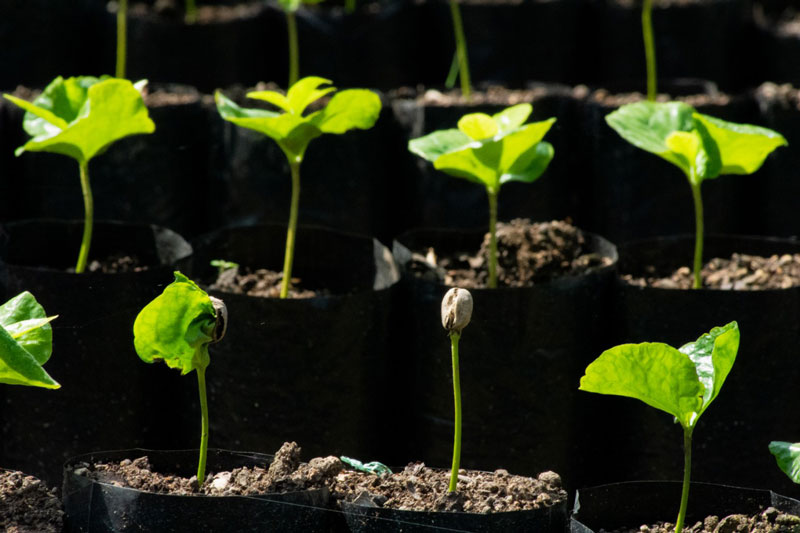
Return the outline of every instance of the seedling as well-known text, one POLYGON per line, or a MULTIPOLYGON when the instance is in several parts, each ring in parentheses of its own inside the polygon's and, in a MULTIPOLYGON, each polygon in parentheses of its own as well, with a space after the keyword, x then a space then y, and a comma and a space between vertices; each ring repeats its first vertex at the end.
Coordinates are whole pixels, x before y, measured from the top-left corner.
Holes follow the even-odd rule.
POLYGON ((335 91, 334 87, 319 88, 331 81, 317 77, 306 77, 294 84, 285 95, 275 91, 258 91, 247 93, 248 97, 265 101, 277 107, 280 111, 241 108, 218 91, 215 95, 217 108, 222 118, 240 126, 257 131, 275 140, 288 160, 292 181, 292 194, 280 298, 287 298, 290 284, 299 204, 300 178, 300 167, 309 142, 325 133, 341 134, 354 128, 370 129, 377 119, 381 109, 380 99, 375 93, 362 89, 351 89, 335 93, 325 107, 304 116, 305 109, 315 101, 335 91))
POLYGON ((657 79, 656 60, 652 22, 652 0, 643 0, 642 9, 642 20, 643 38, 645 50, 647 81, 647 100, 653 102, 656 100, 657 90, 657 79))
POLYGON ((386 475, 391 475, 392 473, 391 469, 382 463, 375 461, 364 463, 362 461, 344 456, 340 456, 340 460, 355 470, 366 473, 373 474, 380 477, 386 475))
POLYGON ((57 390, 60 386, 42 367, 50 358, 52 351, 52 332, 50 324, 57 316, 47 317, 43 308, 36 300, 32 294, 26 291, 21 293, 0 306, 0 383, 33 386, 57 390))
POLYGON ((171 368, 180 370, 183 376, 194 370, 197 374, 201 413, 201 442, 197 474, 198 486, 202 485, 205 475, 209 430, 209 423, 205 379, 205 371, 210 362, 208 346, 221 340, 225 333, 227 324, 227 309, 221 300, 211 297, 183 274, 176 271, 174 282, 167 286, 161 294, 143 308, 136 318, 133 328, 135 349, 140 358, 147 363, 162 361, 171 368))
POLYGON ((453 492, 457 490, 458 472, 460 467, 462 416, 459 365, 459 342, 462 330, 467 326, 471 318, 473 306, 472 296, 466 289, 452 288, 444 295, 441 307, 442 325, 448 332, 451 342, 455 415, 455 423, 453 455, 450 480, 447 492, 453 492))
POLYGON ((235 269, 239 267, 238 263, 233 262, 220 259, 210 260, 210 265, 218 269, 218 274, 222 274, 224 272, 228 270, 235 269))
POLYGON ((545 171, 554 154, 553 146, 542 140, 556 119, 552 118, 539 122, 523 124, 532 112, 532 105, 525 103, 510 107, 492 116, 482 113, 467 114, 458 121, 458 129, 439 130, 427 135, 410 141, 407 147, 411 152, 433 163, 435 168, 453 176, 467 179, 485 186, 489 202, 489 224, 490 242, 488 287, 493 288, 497 287, 497 242, 496 238, 497 200, 501 185, 510 181, 533 182, 545 171))
POLYGON ((153 133, 155 126, 149 117, 140 92, 147 81, 141 81, 134 85, 128 80, 114 78, 72 77, 65 80, 59 76, 49 84, 41 95, 31 102, 4 93, 4 97, 26 111, 23 121, 23 128, 32 138, 14 152, 18 156, 27 151, 42 151, 66 155, 78 161, 85 211, 84 230, 76 268, 77 274, 85 271, 92 235, 94 206, 88 171, 89 162, 95 156, 102 153, 115 141, 134 134, 153 133))
POLYGON ((698 420, 718 394, 735 361, 739 344, 739 330, 736 321, 721 327, 716 327, 693 342, 688 343, 678 349, 662 343, 623 344, 607 350, 588 366, 580 382, 580 390, 602 394, 625 396, 641 400, 651 406, 671 414, 682 427, 684 434, 684 472, 681 501, 675 531, 681 533, 684 522, 688 500, 691 471, 691 454, 692 434, 698 420))
POLYGON ((657 155, 673 164, 683 171, 689 182, 694 200, 696 233, 693 270, 693 288, 702 288, 701 276, 704 232, 703 207, 700 186, 705 180, 728 174, 750 174, 759 169, 768 155, 776 148, 788 144, 782 135, 772 130, 751 125, 728 122, 696 112, 691 106, 680 102, 657 103, 653 102, 640 102, 625 105, 606 116, 606 122, 625 140, 637 147, 657 155))
POLYGON ((289 53, 289 68, 288 85, 293 87, 299 78, 299 49, 296 16, 296 11, 304 4, 310 5, 322 2, 324 0, 278 0, 286 15, 289 53))
POLYGON ((460 81, 462 96, 468 100, 471 98, 471 86, 467 46, 460 9, 456 0, 449 0, 449 4, 452 18, 456 49, 450 71, 447 78, 446 85, 449 89, 454 86, 456 76, 458 76, 460 81))

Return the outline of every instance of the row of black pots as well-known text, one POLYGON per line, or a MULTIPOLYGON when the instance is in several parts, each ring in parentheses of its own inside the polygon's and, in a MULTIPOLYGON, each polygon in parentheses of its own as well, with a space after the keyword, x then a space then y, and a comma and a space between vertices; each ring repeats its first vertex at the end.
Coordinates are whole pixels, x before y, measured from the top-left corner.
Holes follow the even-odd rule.
MULTIPOLYGON (((645 71, 639 3, 611 0, 530 0, 499 2, 464 2, 461 7, 474 81, 497 81, 515 87, 533 79, 571 83, 586 83, 612 79, 642 79, 645 71)), ((347 14, 338 6, 303 7, 297 12, 301 72, 327 76, 346 84, 367 85, 385 89, 405 84, 443 84, 453 59, 454 43, 450 10, 444 0, 382 2, 361 2, 355 13, 347 14)), ((208 90, 236 83, 251 84, 264 79, 285 83, 287 75, 287 24, 278 3, 243 2, 222 16, 185 25, 180 13, 160 14, 150 9, 131 9, 128 24, 128 77, 189 84, 208 90)), ((797 63, 797 38, 783 36, 766 23, 756 26, 748 0, 708 0, 656 6, 653 20, 660 72, 665 76, 696 76, 711 79, 732 90, 766 79, 797 81, 797 74, 783 66, 797 63)), ((14 47, 13 62, 0 75, 0 88, 8 89, 20 84, 44 84, 57 72, 112 73, 115 66, 116 14, 106 12, 105 1, 84 1, 55 9, 45 2, 20 2, 10 8, 14 13, 0 29, 0 41, 14 47)))
MULTIPOLYGON (((154 97, 166 92, 188 98, 179 104, 153 106, 151 111, 157 126, 156 133, 123 139, 90 164, 97 217, 165 225, 190 238, 222 226, 261 223, 286 223, 291 185, 284 155, 271 139, 221 120, 210 99, 189 88, 154 87, 154 97)), ((385 243, 412 227, 485 227, 489 211, 483 188, 445 175, 406 150, 407 140, 435 130, 454 127, 459 117, 471 111, 496 112, 507 105, 507 100, 482 99, 472 105, 417 99, 403 93, 384 97, 384 109, 374 129, 318 138, 309 150, 301 171, 300 222, 376 236, 385 243)), ((694 218, 690 190, 680 172, 666 162, 626 143, 603 120, 618 102, 602 98, 602 92, 588 92, 555 85, 538 85, 522 96, 534 103, 532 120, 559 119, 547 136, 557 153, 545 175, 533 184, 507 183, 499 197, 500 218, 528 217, 540 220, 570 217, 578 226, 618 242, 661 235, 693 231, 694 218)), ((703 185, 707 232, 787 236, 800 234, 800 217, 791 200, 800 192, 797 180, 787 178, 800 163, 795 149, 778 148, 755 176, 726 176, 703 185)), ((0 100, 0 221, 45 216, 80 218, 83 212, 75 162, 58 155, 41 152, 14 158, 13 149, 25 143, 21 109, 0 100)), ((800 132, 800 114, 797 93, 766 84, 753 93, 730 96, 719 93, 712 84, 686 81, 664 84, 664 90, 677 97, 687 97, 699 110, 728 120, 765 125, 782 132, 792 145, 800 132)))

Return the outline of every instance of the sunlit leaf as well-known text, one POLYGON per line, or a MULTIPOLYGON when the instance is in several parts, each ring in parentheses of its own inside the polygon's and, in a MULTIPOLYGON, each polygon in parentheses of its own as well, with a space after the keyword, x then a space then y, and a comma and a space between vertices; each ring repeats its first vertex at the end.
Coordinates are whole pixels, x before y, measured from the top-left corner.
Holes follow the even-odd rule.
POLYGON ((772 441, 769 445, 769 450, 775 457, 779 467, 794 483, 800 483, 800 443, 793 443, 778 441, 772 441))
POLYGON ((52 332, 49 322, 56 317, 47 317, 42 307, 29 292, 23 292, 0 306, 0 382, 9 384, 34 386, 55 389, 61 386, 49 376, 42 366, 49 359, 52 352, 52 332))

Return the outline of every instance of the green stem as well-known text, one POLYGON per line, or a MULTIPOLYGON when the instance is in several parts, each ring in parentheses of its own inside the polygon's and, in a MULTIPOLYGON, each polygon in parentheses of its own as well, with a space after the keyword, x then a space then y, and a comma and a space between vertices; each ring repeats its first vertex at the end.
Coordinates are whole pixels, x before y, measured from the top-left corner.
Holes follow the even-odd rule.
POLYGON ((701 272, 703 264, 703 245, 704 235, 703 206, 700 188, 700 184, 691 183, 692 192, 695 210, 696 231, 695 240, 694 260, 693 265, 693 288, 696 289, 702 288, 702 283, 701 272))
POLYGON ((127 0, 118 0, 117 23, 117 51, 115 76, 118 78, 125 78, 126 72, 126 54, 127 32, 127 0))
POLYGON ((455 413, 455 426, 453 454, 451 473, 448 492, 453 492, 457 491, 458 473, 460 467, 461 447, 461 431, 462 421, 461 398, 459 371, 459 363, 458 346, 460 334, 453 332, 450 334, 451 344, 453 378, 453 382, 455 413))
POLYGON ((87 263, 92 236, 93 224, 93 199, 88 172, 88 161, 79 162, 80 174, 80 178, 85 210, 84 227, 81 245, 76 268, 76 273, 83 273, 87 263))
POLYGON ((488 288, 497 288, 497 238, 496 234, 497 214, 497 201, 498 193, 487 189, 489 204, 489 223, 490 245, 488 261, 489 278, 488 283, 488 288))
POLYGON ((682 491, 681 502, 678 516, 676 523, 675 533, 680 533, 683 527, 684 522, 687 509, 691 475, 692 433, 692 428, 684 428, 684 473, 682 491))
POLYGON ((281 300, 287 298, 290 285, 297 223, 299 207, 300 183, 300 177, 299 173, 300 165, 299 161, 289 162, 292 181, 292 190, 289 222, 287 232, 283 273, 280 295, 281 300))
POLYGON ((198 378, 198 384, 201 412, 201 437, 200 452, 197 475, 198 486, 202 486, 205 478, 209 431, 209 421, 205 379, 205 367, 198 367, 196 371, 198 378))
POLYGON ((656 78, 657 80, 655 49, 652 22, 652 0, 643 0, 642 15, 642 24, 647 70, 647 97, 649 101, 656 101, 657 89, 656 78))
POLYGON ((197 14, 197 9, 195 0, 186 0, 185 5, 185 15, 184 19, 187 24, 192 24, 196 22, 197 14))
POLYGON ((299 77, 299 49, 295 13, 291 11, 286 11, 287 20, 289 55, 289 81, 288 86, 290 87, 298 81, 299 77))
POLYGON ((459 66, 459 75, 461 83, 462 94, 465 99, 469 100, 471 97, 471 89, 466 40, 464 33, 460 10, 456 0, 450 0, 450 7, 454 30, 459 66))
POLYGON ((345 0, 345 5, 344 5, 346 13, 351 14, 355 12, 356 6, 356 0, 345 0))
POLYGON ((448 89, 452 89, 455 85, 459 72, 459 65, 458 56, 457 52, 454 52, 452 61, 451 66, 445 81, 445 87, 448 89))

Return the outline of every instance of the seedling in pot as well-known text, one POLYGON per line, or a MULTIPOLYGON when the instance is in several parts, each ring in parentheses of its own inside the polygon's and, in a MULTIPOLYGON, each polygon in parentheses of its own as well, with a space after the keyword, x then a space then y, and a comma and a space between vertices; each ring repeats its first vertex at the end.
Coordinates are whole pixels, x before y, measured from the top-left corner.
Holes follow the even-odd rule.
POLYGON ((510 107, 492 116, 482 113, 467 114, 458 121, 458 129, 439 130, 409 142, 408 149, 413 153, 433 163, 435 168, 453 176, 463 178, 483 185, 486 189, 489 202, 489 220, 490 248, 488 260, 489 275, 488 286, 495 289, 497 285, 497 241, 496 237, 497 201, 501 185, 513 181, 531 183, 540 177, 555 154, 552 145, 542 140, 556 119, 552 118, 538 122, 523 124, 532 112, 532 105, 525 103, 510 107))
POLYGON ((256 91, 246 94, 251 98, 265 101, 277 107, 281 111, 241 108, 218 91, 215 95, 217 108, 222 118, 240 126, 257 131, 275 140, 287 158, 292 178, 292 193, 280 298, 287 298, 291 279, 295 238, 299 206, 300 178, 300 167, 309 142, 325 133, 340 134, 355 128, 368 129, 373 126, 381 110, 381 102, 376 93, 363 89, 350 89, 335 93, 326 105, 317 111, 304 115, 307 107, 321 98, 337 90, 333 87, 319 88, 332 82, 319 77, 306 77, 294 84, 285 95, 275 91, 256 91))
POLYGON ((296 13, 300 6, 304 4, 310 5, 322 2, 324 0, 277 0, 284 11, 287 19, 287 27, 289 54, 289 67, 288 84, 291 88, 299 79, 299 48, 296 17, 296 13))
POLYGON ((48 85, 32 103, 5 93, 5 97, 26 111, 23 121, 23 128, 32 138, 14 152, 18 156, 27 151, 41 151, 62 154, 74 158, 78 163, 85 210, 84 231, 75 271, 80 274, 85 270, 92 236, 94 205, 88 170, 90 159, 102 153, 114 142, 130 135, 153 132, 156 128, 149 117, 140 92, 146 83, 146 79, 134 84, 127 80, 105 77, 73 77, 65 79, 59 76, 48 85))
POLYGON ((202 485, 205 475, 209 430, 209 423, 205 379, 205 371, 210 362, 208 346, 221 340, 225 333, 227 324, 227 311, 224 302, 207 294, 192 281, 176 270, 174 282, 167 286, 161 294, 143 308, 136 318, 133 328, 135 349, 140 358, 147 363, 162 361, 171 368, 180 370, 183 376, 194 370, 197 374, 201 413, 201 440, 197 474, 198 486, 202 485))
POLYGON ((453 492, 457 490, 458 472, 460 467, 462 418, 459 361, 459 342, 462 330, 467 326, 471 318, 473 307, 472 295, 466 289, 456 288, 451 288, 444 296, 441 307, 442 325, 447 331, 451 341, 451 351, 453 375, 455 418, 454 443, 450 482, 448 488, 448 492, 453 492))
POLYGON ((682 530, 687 508, 691 471, 692 434, 700 417, 717 396, 735 361, 739 344, 739 330, 736 321, 721 327, 716 327, 693 342, 688 343, 678 349, 662 343, 623 344, 607 350, 588 366, 580 382, 580 390, 603 394, 625 396, 641 400, 651 406, 673 415, 676 422, 681 424, 684 434, 684 472, 681 501, 675 529, 676 533, 682 530))
POLYGON ((57 316, 47 317, 44 310, 31 293, 26 291, 21 293, 0 306, 0 383, 33 386, 57 390, 60 386, 42 367, 52 355, 52 330, 50 324, 57 316))
POLYGON ((704 229, 701 185, 705 180, 728 174, 751 174, 760 168, 767 156, 777 147, 787 145, 783 136, 773 130, 751 125, 728 122, 696 112, 691 106, 680 102, 657 103, 653 102, 639 102, 625 105, 606 116, 607 123, 625 140, 637 147, 657 155, 673 164, 683 171, 689 182, 694 202, 696 235, 693 268, 693 288, 702 288, 701 277, 704 229))

